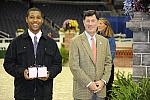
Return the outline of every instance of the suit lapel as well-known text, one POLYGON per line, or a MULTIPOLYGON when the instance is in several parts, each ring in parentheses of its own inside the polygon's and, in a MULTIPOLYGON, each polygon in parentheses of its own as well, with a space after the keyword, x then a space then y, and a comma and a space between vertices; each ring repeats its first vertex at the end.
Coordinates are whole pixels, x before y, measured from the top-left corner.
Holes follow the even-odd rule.
MULTIPOLYGON (((93 57, 92 50, 90 46, 87 38, 85 34, 83 33, 81 37, 82 44, 85 49, 87 53, 91 59, 93 61, 94 58, 93 57)), ((93 62, 93 63, 94 63, 95 62, 93 62)))
POLYGON ((99 38, 96 34, 96 45, 97 49, 96 50, 97 54, 96 58, 97 56, 97 62, 99 62, 99 60, 98 60, 100 56, 102 56, 101 52, 102 54, 102 50, 103 46, 102 48, 102 42, 100 38, 100 36, 99 38))

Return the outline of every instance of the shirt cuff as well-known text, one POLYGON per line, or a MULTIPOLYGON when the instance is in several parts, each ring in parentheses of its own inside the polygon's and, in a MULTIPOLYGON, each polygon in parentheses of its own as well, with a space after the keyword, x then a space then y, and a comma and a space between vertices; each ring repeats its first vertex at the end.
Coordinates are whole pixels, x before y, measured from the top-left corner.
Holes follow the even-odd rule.
POLYGON ((89 87, 92 82, 91 82, 85 87, 89 87))
POLYGON ((101 79, 104 83, 106 86, 107 82, 103 79, 101 79))

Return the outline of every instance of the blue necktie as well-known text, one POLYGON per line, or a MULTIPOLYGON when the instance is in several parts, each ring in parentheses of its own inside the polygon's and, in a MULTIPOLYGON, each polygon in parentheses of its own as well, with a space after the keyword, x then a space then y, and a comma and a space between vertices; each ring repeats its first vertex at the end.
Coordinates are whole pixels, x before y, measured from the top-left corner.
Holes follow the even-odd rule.
POLYGON ((37 38, 38 37, 34 36, 34 54, 36 58, 37 45, 38 45, 37 38))

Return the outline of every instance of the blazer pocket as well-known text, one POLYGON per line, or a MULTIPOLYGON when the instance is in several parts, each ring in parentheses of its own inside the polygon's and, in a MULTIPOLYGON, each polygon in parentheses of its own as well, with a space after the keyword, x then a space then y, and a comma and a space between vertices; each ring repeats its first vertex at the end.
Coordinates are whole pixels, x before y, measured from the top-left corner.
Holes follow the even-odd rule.
POLYGON ((43 58, 45 63, 47 64, 51 64, 53 61, 54 55, 54 51, 51 51, 53 50, 49 48, 45 48, 45 54, 44 58, 43 58))
POLYGON ((19 46, 17 49, 17 55, 19 55, 24 54, 27 50, 27 46, 19 46))
POLYGON ((19 50, 17 53, 17 55, 20 55, 25 53, 27 51, 25 50, 19 50))
POLYGON ((54 55, 54 51, 51 51, 53 50, 49 48, 45 48, 45 54, 48 56, 53 56, 54 55))

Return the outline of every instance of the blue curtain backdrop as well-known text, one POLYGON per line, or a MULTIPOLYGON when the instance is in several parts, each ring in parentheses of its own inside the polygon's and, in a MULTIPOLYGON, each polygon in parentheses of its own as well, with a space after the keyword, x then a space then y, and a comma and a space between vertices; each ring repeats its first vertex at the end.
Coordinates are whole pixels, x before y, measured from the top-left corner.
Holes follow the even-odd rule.
POLYGON ((106 17, 109 21, 111 25, 114 32, 114 33, 119 34, 119 33, 124 34, 126 34, 126 38, 133 38, 133 32, 127 28, 126 27, 126 21, 127 23, 130 19, 131 20, 130 16, 116 16, 118 17, 114 16, 105 16, 105 19, 106 17))

